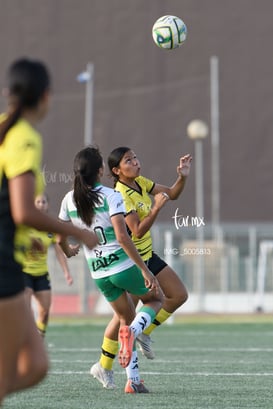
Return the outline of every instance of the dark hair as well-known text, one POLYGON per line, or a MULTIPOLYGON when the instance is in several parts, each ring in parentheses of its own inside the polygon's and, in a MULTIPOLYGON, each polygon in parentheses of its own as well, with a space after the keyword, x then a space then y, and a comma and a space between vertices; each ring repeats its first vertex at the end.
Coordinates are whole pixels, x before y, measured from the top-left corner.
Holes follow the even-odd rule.
POLYGON ((114 187, 119 179, 118 177, 119 176, 115 174, 112 169, 119 166, 120 162, 125 154, 126 153, 132 149, 128 147, 118 147, 111 152, 108 157, 108 165, 111 175, 114 179, 114 187))
POLYGON ((36 107, 42 96, 50 87, 50 76, 46 67, 42 62, 25 58, 23 58, 14 62, 9 68, 7 76, 8 76, 8 82, 9 102, 11 110, 4 121, 0 123, 0 145, 3 141, 6 134, 9 130, 17 121, 20 117, 24 108, 32 108, 36 107))
POLYGON ((100 197, 99 190, 94 190, 98 177, 99 170, 103 165, 103 159, 98 149, 94 147, 90 146, 83 149, 77 153, 74 159, 74 199, 79 217, 84 221, 87 226, 91 225, 94 212, 94 206, 100 202, 100 197))

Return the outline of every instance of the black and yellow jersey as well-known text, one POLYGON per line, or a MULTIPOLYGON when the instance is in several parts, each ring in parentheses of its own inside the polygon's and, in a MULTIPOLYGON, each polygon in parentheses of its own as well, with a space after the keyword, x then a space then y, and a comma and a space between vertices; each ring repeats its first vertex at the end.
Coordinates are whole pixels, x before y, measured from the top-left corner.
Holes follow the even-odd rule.
POLYGON ((56 235, 52 233, 48 232, 44 232, 33 229, 30 229, 29 236, 34 239, 39 241, 43 247, 43 251, 35 253, 35 254, 30 250, 27 251, 23 266, 23 270, 24 272, 33 276, 39 276, 43 275, 48 272, 47 261, 48 249, 51 245, 56 243, 56 235))
MULTIPOLYGON (((121 193, 123 198, 126 210, 126 215, 133 211, 136 211, 139 217, 140 221, 144 219, 150 212, 152 204, 151 199, 149 195, 153 188, 155 184, 153 181, 142 176, 138 176, 135 180, 139 187, 139 191, 136 190, 119 181, 116 183, 115 189, 121 193)), ((132 239, 141 256, 144 261, 148 260, 152 255, 152 241, 151 232, 149 231, 139 239, 132 234, 132 239)))
MULTIPOLYGON (((8 131, 3 142, 0 146, 0 267, 9 268, 16 268, 17 263, 23 264, 25 250, 30 247, 29 229, 27 226, 19 225, 15 225, 11 213, 8 180, 30 171, 34 173, 36 184, 36 194, 42 193, 43 189, 43 180, 40 168, 42 151, 42 143, 40 134, 24 119, 19 119, 17 123, 8 131)), ((0 116, 0 121, 3 120, 4 116, 0 116)))

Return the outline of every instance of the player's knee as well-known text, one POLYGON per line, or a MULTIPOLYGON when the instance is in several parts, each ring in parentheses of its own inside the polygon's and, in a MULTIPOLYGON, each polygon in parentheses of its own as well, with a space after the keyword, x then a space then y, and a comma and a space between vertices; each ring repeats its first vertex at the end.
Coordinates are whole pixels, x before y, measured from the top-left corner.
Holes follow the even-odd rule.
POLYGON ((24 373, 21 373, 21 377, 23 377, 28 380, 28 387, 36 385, 38 383, 44 379, 48 372, 49 368, 49 361, 46 352, 42 352, 38 355, 34 356, 29 360, 28 365, 25 366, 25 370, 24 373))
POLYGON ((184 290, 182 294, 181 295, 180 302, 182 303, 179 305, 183 305, 188 299, 188 294, 187 290, 184 290))
POLYGON ((32 373, 33 374, 33 378, 32 383, 34 385, 38 383, 44 379, 48 372, 49 368, 49 362, 47 358, 48 357, 44 357, 35 362, 32 373))
POLYGON ((39 366, 38 371, 38 376, 37 374, 38 382, 39 382, 43 379, 44 379, 47 374, 49 369, 49 364, 47 360, 46 362, 45 362, 41 365, 39 366))
POLYGON ((175 309, 179 308, 181 306, 187 301, 188 297, 188 293, 186 289, 184 287, 184 289, 176 293, 172 298, 172 299, 174 306, 175 309))
POLYGON ((2 383, 0 386, 0 408, 1 406, 1 405, 4 399, 7 395, 8 394, 8 390, 4 384, 2 383))

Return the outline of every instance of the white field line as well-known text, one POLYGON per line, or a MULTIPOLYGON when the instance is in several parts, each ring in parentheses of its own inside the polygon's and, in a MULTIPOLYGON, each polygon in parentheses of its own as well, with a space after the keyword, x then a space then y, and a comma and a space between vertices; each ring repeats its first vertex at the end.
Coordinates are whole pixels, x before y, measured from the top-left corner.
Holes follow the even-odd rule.
MULTIPOLYGON (((214 337, 220 338, 230 336, 230 332, 218 330, 219 331, 210 331, 196 330, 198 331, 190 330, 184 330, 181 324, 181 334, 184 338, 191 337, 206 336, 206 338, 216 338, 214 337)), ((247 336, 254 336, 260 338, 262 333, 263 338, 266 337, 273 338, 273 331, 270 329, 266 331, 253 331, 247 332, 247 336)), ((162 339, 177 336, 177 331, 173 331, 171 327, 168 327, 168 332, 161 333, 162 339)), ((50 332, 50 336, 57 338, 63 337, 63 334, 56 332, 54 330, 50 332)), ((235 331, 231 333, 233 337, 242 337, 242 332, 238 331, 235 331)))
MULTIPOLYGON (((190 331, 184 330, 182 326, 181 329, 181 335, 183 335, 183 337, 192 336, 199 336, 204 335, 207 337, 225 337, 231 334, 227 331, 202 331, 203 330, 190 331)), ((272 337, 273 337, 273 331, 271 330, 269 331, 253 331, 247 332, 247 335, 252 336, 256 336, 260 338, 262 334, 263 337, 267 336, 272 337)), ((162 338, 166 337, 168 338, 171 336, 177 336, 178 332, 176 331, 172 331, 171 327, 168 327, 168 331, 166 332, 161 332, 161 336, 162 338)), ((63 333, 56 332, 51 330, 50 335, 50 336, 58 338, 63 337, 63 333)), ((242 332, 238 331, 233 331, 231 336, 236 336, 240 337, 242 336, 242 332)))
MULTIPOLYGON (((155 364, 168 364, 172 363, 185 365, 189 362, 192 363, 191 359, 172 360, 168 359, 156 359, 155 364)), ((205 364, 203 365, 212 364, 222 364, 222 360, 198 360, 198 365, 200 365, 205 364)), ((252 361, 248 360, 239 360, 235 359, 236 363, 236 364, 249 365, 257 365, 257 361, 255 360, 252 361)), ((81 363, 85 365, 89 363, 86 359, 77 359, 73 360, 69 359, 69 363, 69 364, 74 363, 81 363)), ((66 359, 55 359, 53 358, 49 360, 52 363, 56 363, 67 364, 68 362, 66 359)), ((90 366, 92 363, 90 359, 90 361, 90 366)))
MULTIPOLYGON (((226 331, 204 331, 200 330, 192 331, 183 331, 183 326, 181 329, 181 334, 183 334, 183 338, 185 336, 193 336, 204 335, 207 337, 213 337, 222 336, 227 337, 225 336, 230 335, 230 332, 226 331)), ((272 330, 268 331, 251 331, 247 332, 247 335, 261 337, 261 333, 263 337, 268 336, 272 337, 273 336, 273 332, 272 330)), ((177 331, 172 331, 171 329, 167 331, 169 332, 162 332, 160 336, 163 338, 166 337, 173 336, 177 335, 177 331)), ((242 336, 242 332, 238 331, 232 331, 232 336, 237 336, 241 337, 242 336)))
MULTIPOLYGON (((166 372, 142 371, 141 374, 143 375, 166 376, 182 376, 187 377, 195 376, 204 377, 273 377, 273 372, 256 372, 251 373, 247 372, 226 372, 228 373, 220 372, 166 372)), ((64 371, 54 370, 50 371, 50 375, 89 375, 89 372, 83 371, 64 371)), ((115 370, 115 374, 124 375, 124 372, 116 372, 115 370)))
MULTIPOLYGON (((227 348, 220 347, 220 348, 215 347, 211 348, 195 347, 183 347, 179 348, 168 348, 168 352, 181 352, 181 350, 184 352, 190 351, 197 352, 217 352, 215 351, 222 352, 273 352, 273 347, 268 347, 260 348, 262 347, 256 348, 258 347, 237 348, 233 347, 231 348, 227 347, 227 348)), ((99 347, 97 348, 56 348, 53 346, 49 346, 50 352, 97 352, 101 349, 99 347)), ((165 351, 165 349, 163 349, 155 348, 155 350, 159 352, 161 351, 165 351)))

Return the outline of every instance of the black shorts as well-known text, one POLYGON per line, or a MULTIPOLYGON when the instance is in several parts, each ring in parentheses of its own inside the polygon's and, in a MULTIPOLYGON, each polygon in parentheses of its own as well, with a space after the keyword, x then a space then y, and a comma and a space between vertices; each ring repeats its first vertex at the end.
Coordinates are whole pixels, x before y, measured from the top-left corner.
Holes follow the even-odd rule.
POLYGON ((145 261, 145 263, 149 269, 153 274, 155 276, 160 272, 167 266, 167 263, 159 257, 156 253, 152 252, 152 257, 149 259, 145 261))
POLYGON ((34 276, 30 274, 26 273, 23 273, 24 277, 25 285, 25 287, 31 288, 34 292, 44 291, 47 290, 51 290, 51 286, 49 274, 46 272, 45 274, 38 276, 34 276))
POLYGON ((22 269, 20 265, 14 262, 13 264, 5 265, 0 265, 0 298, 12 297, 18 294, 23 291, 25 287, 22 269))

